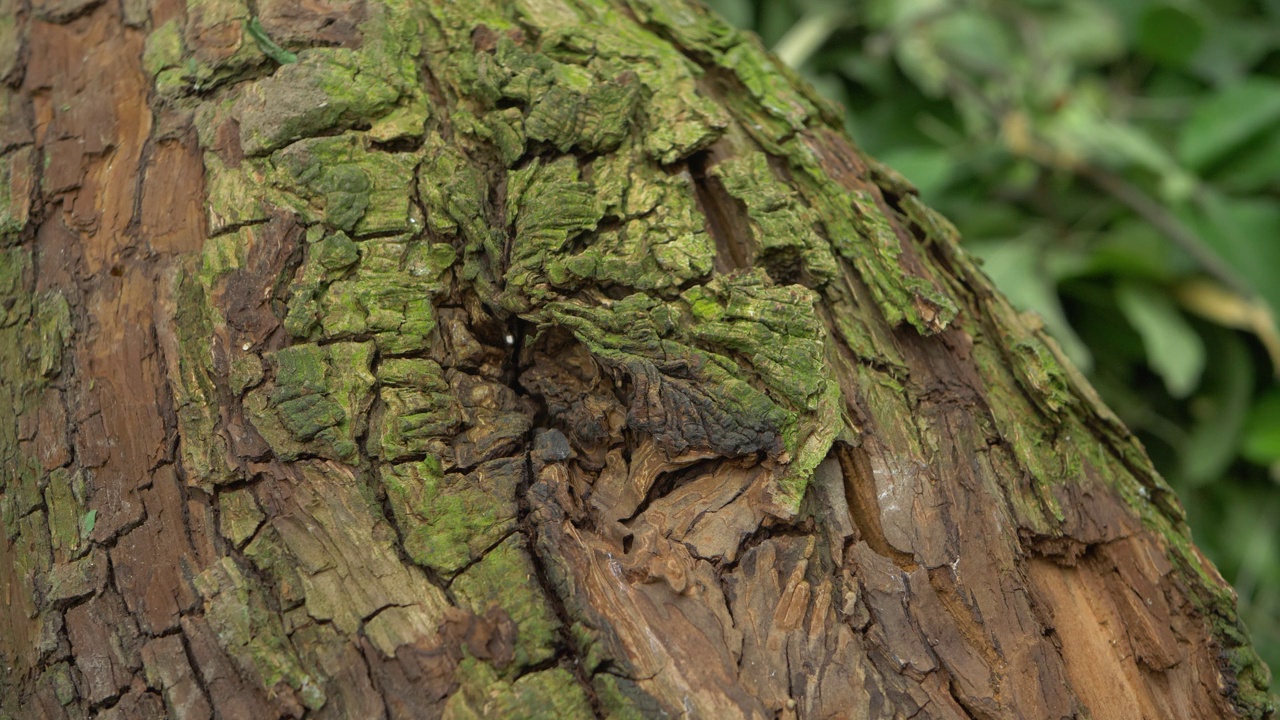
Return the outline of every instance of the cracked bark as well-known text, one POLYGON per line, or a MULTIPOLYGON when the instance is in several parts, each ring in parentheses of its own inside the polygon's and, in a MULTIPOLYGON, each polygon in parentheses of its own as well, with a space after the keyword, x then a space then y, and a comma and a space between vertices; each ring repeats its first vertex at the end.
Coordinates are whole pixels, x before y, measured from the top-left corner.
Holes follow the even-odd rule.
POLYGON ((1238 622, 1232 591, 1191 544, 1179 506, 1136 443, 1033 321, 1012 311, 905 180, 859 152, 837 129, 839 116, 747 38, 683 0, 545 0, 418 3, 40 0, 6 5, 0 39, 0 563, 0 718, 835 717, 1272 717, 1267 674, 1238 622))

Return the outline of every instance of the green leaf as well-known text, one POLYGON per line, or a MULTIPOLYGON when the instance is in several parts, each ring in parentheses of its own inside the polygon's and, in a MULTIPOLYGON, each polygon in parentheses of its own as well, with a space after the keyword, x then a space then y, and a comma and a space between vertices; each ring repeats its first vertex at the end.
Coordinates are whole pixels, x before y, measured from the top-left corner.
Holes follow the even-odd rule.
POLYGON ((1202 392, 1190 404, 1196 419, 1187 440, 1178 447, 1177 476, 1181 481, 1194 486, 1221 479, 1236 457, 1254 386, 1254 364, 1249 351, 1238 333, 1215 327, 1212 331, 1214 363, 1207 371, 1202 392))
POLYGON ((1205 348, 1199 335, 1185 319, 1168 296, 1149 286, 1126 282, 1117 287, 1117 303, 1122 313, 1142 338, 1147 355, 1147 365, 1163 379, 1171 396, 1184 399, 1196 388, 1205 364, 1205 348))
POLYGON ((97 509, 90 509, 82 518, 81 524, 82 528, 82 535, 86 536, 92 533, 92 532, 96 524, 97 509))
POLYGON ((1158 63, 1173 67, 1183 67, 1201 46, 1206 34, 1205 22, 1197 13, 1193 13, 1184 3, 1174 4, 1153 4, 1144 11, 1139 21, 1137 37, 1137 49, 1141 54, 1158 63))
POLYGON ((1025 237, 1006 241, 982 243, 966 243, 967 247, 984 260, 983 268, 1014 306, 1021 310, 1032 310, 1040 315, 1049 333, 1056 339, 1066 355, 1080 368, 1087 371, 1092 367, 1093 358, 1088 348, 1073 330, 1065 315, 1053 282, 1046 275, 1042 266, 1040 246, 1025 237))
POLYGON ((1212 177, 1217 185, 1232 192, 1244 194, 1265 191, 1269 189, 1280 189, 1280 123, 1272 130, 1265 133, 1215 167, 1212 177))
POLYGON ((790 3, 782 2, 770 2, 757 5, 759 21, 756 29, 766 46, 773 46, 798 19, 798 14, 796 10, 790 3))
POLYGON ((754 29, 754 4, 748 0, 706 0, 706 4, 731 24, 741 29, 754 29))
POLYGON ((929 197, 934 191, 947 183, 956 167, 956 160, 952 152, 936 146, 902 146, 887 153, 881 158, 884 163, 901 173, 917 186, 922 196, 929 197))
POLYGON ((1280 202, 1269 198, 1233 198, 1206 191, 1201 196, 1203 211, 1190 214, 1187 218, 1206 242, 1236 273, 1244 281, 1268 303, 1274 313, 1280 312, 1280 282, 1276 282, 1276 273, 1280 265, 1280 202))
POLYGON ((929 31, 930 40, 943 60, 952 65, 958 62, 965 68, 994 73, 1009 72, 1018 60, 1014 45, 1010 37, 1012 29, 988 12, 973 10, 961 10, 949 14, 930 24, 929 31))
POLYGON ((1041 21, 1038 35, 1042 43, 1038 51, 1049 57, 1058 57, 1079 63, 1103 62, 1119 58, 1125 51, 1123 32, 1113 10, 1108 4, 1083 0, 1066 3, 1041 21))
POLYGON ((1243 145, 1262 132, 1273 128, 1280 120, 1280 81, 1256 76, 1247 79, 1199 102, 1179 137, 1178 156, 1192 170, 1202 171, 1243 145))
MULTIPOLYGON (((886 28, 906 32, 920 21, 947 11, 950 6, 949 0, 869 0, 863 10, 869 23, 876 27, 886 28)), ((777 3, 764 3, 765 7, 777 3)))
POLYGON ((1094 163, 1110 167, 1125 168, 1134 165, 1146 168, 1159 175, 1163 184, 1172 187, 1193 187, 1194 180, 1188 177, 1173 156, 1144 130, 1108 116, 1107 104, 1112 100, 1105 95, 1105 88, 1094 84, 1085 84, 1078 88, 1067 102, 1045 124, 1045 137, 1058 150, 1070 156, 1087 158, 1094 163))
POLYGON ((1231 17, 1223 14, 1216 14, 1212 19, 1212 28, 1197 54, 1192 58, 1187 69, 1198 78, 1216 87, 1240 81, 1258 61, 1276 46, 1274 23, 1248 16, 1231 17))
POLYGON ((1280 460, 1280 388, 1274 387, 1254 403, 1245 425, 1241 454, 1250 461, 1263 465, 1270 465, 1280 460))
POLYGON ((1116 220, 1112 226, 1098 237, 1088 257, 1087 273, 1095 275, 1112 275, 1155 282, 1171 282, 1178 276, 1195 270, 1188 257, 1146 221, 1127 215, 1116 220))

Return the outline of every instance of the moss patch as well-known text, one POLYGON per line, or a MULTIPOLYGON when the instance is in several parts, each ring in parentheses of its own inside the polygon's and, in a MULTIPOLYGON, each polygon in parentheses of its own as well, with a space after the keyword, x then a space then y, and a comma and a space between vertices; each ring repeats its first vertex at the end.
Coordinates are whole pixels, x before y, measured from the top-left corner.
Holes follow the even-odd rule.
POLYGON ((367 412, 372 400, 374 377, 370 369, 373 351, 372 343, 335 343, 323 346, 306 344, 289 347, 268 355, 268 360, 276 369, 275 380, 247 394, 244 403, 250 419, 281 460, 290 460, 309 454, 354 463, 358 458, 356 439, 365 429, 367 412))
POLYGON ((523 538, 514 534, 489 551, 481 560, 454 579, 451 588, 455 596, 474 612, 481 615, 492 605, 500 606, 517 625, 515 654, 512 671, 540 663, 553 657, 560 624, 538 584, 531 558, 522 546, 523 538))
POLYGON ((593 718, 594 714, 582 688, 568 671, 558 668, 531 673, 511 682, 499 678, 496 672, 491 666, 473 658, 466 658, 459 665, 456 677, 461 686, 448 700, 444 710, 444 716, 461 720, 480 720, 484 718, 520 718, 524 720, 572 720, 593 718))
POLYGON ((295 693, 298 700, 310 710, 319 710, 326 703, 326 696, 318 681, 302 664, 285 631, 279 615, 267 606, 264 590, 243 573, 233 559, 224 556, 193 580, 204 601, 204 613, 220 644, 243 674, 257 679, 261 687, 277 692, 287 688, 295 693))
POLYGON ((444 473, 434 458, 384 467, 381 476, 405 550, 416 563, 450 576, 474 560, 483 556, 486 550, 514 530, 518 511, 514 492, 524 473, 523 459, 503 459, 484 464, 470 474, 444 473))

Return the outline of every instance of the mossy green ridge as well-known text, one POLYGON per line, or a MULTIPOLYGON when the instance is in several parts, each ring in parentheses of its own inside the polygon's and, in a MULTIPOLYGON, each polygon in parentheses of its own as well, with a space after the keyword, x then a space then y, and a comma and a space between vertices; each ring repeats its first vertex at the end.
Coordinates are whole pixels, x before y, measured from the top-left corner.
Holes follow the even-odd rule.
POLYGON ((38 335, 38 343, 39 353, 37 369, 40 376, 47 379, 59 374, 61 370, 63 351, 70 338, 72 331, 69 305, 62 293, 54 290, 46 290, 37 294, 35 301, 35 322, 38 335))
POLYGON ((846 189, 823 169, 812 147, 794 137, 786 143, 783 151, 791 165, 800 191, 822 220, 829 242, 834 250, 853 264, 868 287, 881 314, 891 326, 906 322, 922 334, 933 334, 948 326, 957 313, 956 301, 924 271, 908 269, 905 263, 903 242, 870 191, 866 189, 846 189))
POLYGON ((588 307, 564 301, 547 306, 554 321, 571 329, 603 365, 627 374, 634 386, 628 416, 630 427, 653 434, 672 457, 688 451, 712 451, 730 458, 762 450, 789 463, 780 485, 783 506, 798 507, 808 477, 827 452, 839 428, 840 391, 825 369, 825 332, 812 307, 817 295, 802 286, 774 287, 761 269, 718 278, 686 291, 678 302, 664 303, 640 293, 601 307, 588 307), (752 377, 767 389, 767 393, 755 388, 752 377))
POLYGON ((818 284, 829 281, 837 276, 839 268, 828 242, 817 231, 820 219, 790 186, 776 176, 765 153, 756 152, 742 157, 730 158, 714 166, 710 173, 720 180, 729 194, 743 203, 749 217, 760 263, 771 270, 789 274, 795 270, 803 270, 818 284))
POLYGON ((436 324, 432 300, 444 290, 443 273, 454 263, 455 251, 447 244, 413 240, 406 236, 366 239, 355 244, 343 232, 334 232, 308 245, 305 263, 292 287, 285 327, 296 339, 327 340, 372 337, 381 353, 400 354, 422 349, 436 324))
POLYGON ((192 273, 195 263, 190 261, 174 270, 169 280, 174 312, 172 343, 167 343, 165 359, 179 430, 179 454, 188 482, 205 487, 234 481, 238 476, 227 462, 227 444, 219 429, 218 389, 215 384, 211 343, 213 328, 204 287, 192 273))
MULTIPOLYGON (((26 246, 0 247, 0 386, 0 547, 11 570, 0 574, 0 593, 9 609, 13 626, 31 641, 23 646, 12 646, 9 638, 0 638, 0 655, 4 656, 6 666, 0 669, 0 684, 16 688, 16 678, 35 678, 41 666, 41 658, 50 658, 59 646, 63 621, 61 612, 50 599, 52 590, 62 599, 84 593, 87 564, 76 564, 87 553, 87 532, 80 522, 84 514, 85 489, 81 476, 65 467, 47 467, 31 442, 46 402, 62 403, 60 388, 64 350, 73 333, 70 308, 65 298, 55 290, 35 291, 35 269, 32 254, 26 246)), ((0 692, 0 712, 20 713, 18 692, 11 699, 0 692)))
POLYGON ((809 119, 817 114, 817 107, 784 74, 782 65, 765 50, 757 38, 744 36, 743 40, 717 56, 717 64, 733 72, 759 110, 752 115, 755 122, 764 126, 764 131, 777 139, 806 128, 809 119))
POLYGON ((383 115, 399 101, 400 91, 378 73, 362 65, 362 54, 343 48, 317 48, 303 52, 295 63, 284 66, 267 78, 248 84, 235 104, 234 114, 239 119, 242 148, 247 155, 263 155, 301 139, 309 138, 334 129, 345 130, 383 115))
MULTIPOLYGON (((436 23, 426 42, 433 54, 451 59, 438 69, 438 75, 460 107, 477 119, 492 114, 500 102, 520 102, 524 117, 517 131, 534 140, 562 150, 607 151, 616 146, 634 126, 642 129, 646 153, 667 165, 711 144, 729 123, 726 113, 696 89, 702 71, 672 46, 624 17, 616 7, 602 0, 586 0, 574 3, 522 2, 512 11, 489 3, 456 6, 447 2, 431 7, 436 23), (541 30, 536 54, 522 47, 517 22, 541 30), (477 47, 472 37, 487 39, 477 47)), ((485 121, 459 125, 478 139, 517 129, 508 116, 506 122, 485 121)), ((509 148, 519 147, 514 138, 503 142, 509 148)))
POLYGON ((637 17, 664 37, 669 38, 686 52, 704 57, 726 72, 741 88, 725 106, 741 124, 760 136, 766 149, 773 151, 772 144, 810 126, 819 118, 828 126, 839 126, 844 113, 838 106, 822 97, 796 73, 767 52, 758 37, 736 31, 722 19, 702 6, 680 0, 627 0, 627 4, 637 17))
POLYGON ((763 270, 757 269, 745 273, 719 277, 702 286, 695 286, 681 295, 695 319, 687 332, 703 346, 748 359, 751 370, 768 390, 774 401, 787 408, 792 415, 782 434, 790 461, 780 486, 786 505, 797 509, 812 471, 825 457, 841 427, 841 392, 831 370, 827 367, 826 330, 814 310, 817 294, 800 285, 774 286, 763 270))
POLYGON ((266 524, 261 527, 243 549, 244 554, 269 582, 270 587, 280 602, 282 609, 290 609, 300 606, 306 599, 305 586, 298 571, 297 561, 286 547, 283 539, 274 524, 266 524))
POLYGON ((252 537, 266 517, 255 500, 251 488, 239 488, 234 490, 224 490, 218 494, 219 520, 219 531, 232 545, 239 547, 252 537))
POLYGON ((444 472, 435 456, 421 461, 382 466, 381 477, 406 552, 418 564, 450 577, 482 556, 488 549, 515 530, 518 511, 515 492, 524 475, 523 458, 510 458, 491 461, 466 474, 444 472))
POLYGON ((28 318, 31 310, 31 293, 28 287, 31 269, 31 256, 29 251, 24 248, 0 248, 0 297, 4 298, 4 303, 0 305, 0 328, 9 328, 28 318))
POLYGON ((378 365, 377 376, 381 384, 378 392, 382 403, 374 412, 366 447, 370 455, 394 462, 434 450, 433 439, 443 443, 462 427, 462 414, 439 365, 432 361, 423 359, 389 359, 378 365))
POLYGON ((17 428, 11 426, 21 414, 35 409, 45 388, 61 373, 64 349, 73 335, 70 308, 64 296, 56 290, 32 292, 30 288, 33 270, 31 254, 23 248, 0 249, 0 344, 0 368, 5 368, 4 384, 0 392, 0 428, 9 428, 0 432, 0 461, 9 460, 5 451, 17 452, 17 428))
MULTIPOLYGON (((196 122, 205 159, 210 236, 267 219, 267 206, 292 208, 308 222, 326 221, 331 227, 357 235, 417 231, 409 200, 415 159, 400 153, 370 152, 370 143, 421 137, 430 112, 417 66, 425 20, 418 4, 394 2, 370 5, 368 20, 359 27, 365 38, 360 48, 311 48, 298 50, 298 62, 279 67, 274 74, 245 84, 232 93, 197 105, 196 122), (231 121, 238 127, 242 151, 251 157, 229 160, 210 150, 219 145, 217 130, 231 121), (372 123, 371 131, 326 138, 313 136, 372 123), (255 157, 275 152, 270 158, 255 157)), ((199 70, 200 47, 192 42, 190 32, 210 17, 189 18, 184 36, 175 23, 165 24, 149 37, 145 61, 162 97, 171 98, 208 87, 199 70)), ((209 3, 229 18, 218 22, 248 26, 248 10, 233 3, 209 3)), ((243 47, 252 47, 260 65, 266 57, 251 38, 243 47)))
MULTIPOLYGON (((265 163, 244 160, 234 167, 227 166, 215 153, 206 152, 204 156, 205 176, 207 231, 211 238, 240 229, 247 225, 264 222, 268 219, 268 204, 279 205, 284 202, 277 199, 277 194, 267 181, 267 167, 265 163)), ((228 243, 224 241, 214 246, 228 247, 228 243)), ((204 252, 209 253, 209 242, 204 252)))
POLYGON ((513 232, 502 303, 510 312, 528 312, 564 292, 591 285, 665 291, 711 273, 716 249, 696 204, 693 182, 687 171, 673 172, 663 169, 636 148, 629 147, 596 159, 590 167, 591 181, 583 180, 574 157, 566 156, 549 161, 536 160, 508 175, 507 216, 513 232), (610 227, 596 230, 606 220, 610 227))
POLYGON ((968 328, 974 335, 973 355, 990 399, 991 415, 1000 434, 1011 450, 1012 476, 1024 475, 1029 482, 1006 490, 1020 524, 1050 537, 1058 533, 1065 515, 1056 495, 1064 485, 1097 482, 1118 492, 1147 529, 1163 538, 1168 559, 1189 582, 1191 601, 1209 622, 1215 639, 1220 643, 1227 673, 1236 679, 1232 701, 1245 717, 1266 717, 1273 705, 1269 671, 1248 640, 1237 613, 1235 595, 1192 542, 1185 514, 1174 492, 1156 470, 1135 436, 1114 415, 1033 318, 1019 315, 999 293, 971 256, 960 247, 955 227, 910 194, 901 201, 905 211, 947 264, 947 277, 975 298, 974 316, 985 320, 968 328))
POLYGON ((700 52, 711 53, 731 47, 740 42, 744 36, 718 15, 708 10, 705 6, 680 0, 626 0, 626 5, 643 24, 658 27, 681 47, 700 52))
POLYGON ((604 366, 627 375, 633 385, 627 421, 630 428, 651 434, 670 456, 708 452, 732 458, 761 451, 777 456, 784 451, 782 435, 792 418, 790 413, 744 379, 742 368, 729 358, 702 350, 678 339, 688 311, 679 303, 665 303, 640 293, 596 307, 567 302, 550 303, 547 308, 554 322, 571 330, 604 366))
POLYGON ((500 302, 512 312, 527 312, 548 297, 545 274, 547 261, 561 254, 569 240, 594 229, 603 215, 589 184, 580 180, 576 158, 566 156, 548 163, 538 160, 509 174, 507 183, 508 199, 508 220, 513 231, 509 262, 505 275, 505 288, 500 302))
POLYGON ((279 615, 268 606, 264 589, 242 571, 231 557, 222 557, 193 580, 204 601, 204 614, 223 648, 242 673, 257 680, 264 689, 277 693, 284 688, 291 689, 303 705, 314 712, 326 703, 326 696, 317 679, 302 664, 286 633, 279 615))
POLYGON ((370 368, 374 350, 372 342, 356 343, 345 342, 325 345, 305 344, 285 348, 270 354, 267 359, 275 368, 275 379, 250 392, 245 398, 244 405, 251 421, 279 458, 286 461, 311 454, 350 463, 359 459, 357 437, 364 432, 375 380, 370 368))
POLYGON ((585 693, 572 674, 565 669, 555 668, 525 675, 512 682, 501 679, 491 666, 477 659, 468 657, 459 664, 456 678, 461 687, 448 699, 442 716, 451 720, 481 720, 485 718, 510 718, 514 720, 568 720, 589 719, 595 717, 585 693))
POLYGON ((36 459, 14 448, 9 454, 1 476, 3 493, 0 497, 0 518, 10 539, 14 538, 20 532, 22 519, 39 509, 42 498, 41 485, 43 478, 43 469, 36 459))
POLYGON ((88 543, 81 522, 87 497, 85 480, 82 472, 60 468, 50 471, 44 493, 44 499, 47 510, 51 545, 55 562, 62 562, 80 557, 88 550, 88 543))
MULTIPOLYGON (((836 122, 841 113, 765 51, 758 39, 735 32, 718 19, 688 4, 669 0, 632 0, 629 4, 638 17, 656 27, 689 52, 702 53, 739 83, 726 105, 745 131, 764 149, 787 160, 806 201, 824 223, 830 246, 853 263, 872 290, 877 305, 891 324, 907 322, 924 334, 931 334, 947 326, 956 313, 955 303, 926 275, 906 267, 902 261, 903 246, 879 208, 866 191, 845 189, 824 171, 813 150, 799 135, 836 122)), ((814 250, 805 256, 817 278, 830 277, 833 270, 820 243, 803 243, 814 250)), ((755 207, 747 203, 754 223, 795 223, 794 217, 770 216, 763 209, 777 198, 755 197, 755 207)), ((754 170, 750 166, 739 166, 727 172, 743 174, 754 170)), ((798 237, 803 238, 812 231, 804 229, 798 237)))
POLYGON ((417 218, 410 214, 411 185, 418 160, 414 154, 371 151, 368 135, 356 133, 342 135, 299 140, 271 155, 272 180, 278 188, 285 191, 280 197, 307 220, 324 222, 330 228, 347 232, 354 236, 416 231, 417 218))
POLYGON ((36 163, 38 155, 33 147, 20 147, 0 156, 0 248, 16 241, 22 230, 27 226, 30 216, 33 189, 36 179, 36 163))
POLYGON ((502 264, 505 240, 491 224, 487 180, 467 156, 447 142, 437 133, 429 133, 424 140, 423 151, 424 158, 418 170, 417 185, 419 197, 425 209, 427 228, 434 233, 461 238, 464 249, 463 278, 474 283, 490 298, 497 293, 493 272, 502 264))
POLYGON ((528 52, 505 35, 500 35, 494 52, 481 55, 478 59, 476 88, 480 97, 493 101, 504 100, 518 101, 528 109, 523 121, 524 134, 531 140, 546 143, 563 153, 575 149, 587 152, 607 152, 615 149, 628 133, 642 98, 643 86, 635 74, 616 58, 600 55, 580 64, 557 62, 545 53, 528 52))
POLYGON ((179 68, 187 51, 184 45, 182 24, 177 20, 170 20, 154 29, 147 37, 144 44, 143 67, 156 80, 158 87, 163 85, 159 76, 163 71, 179 68))
MULTIPOLYGON (((420 136, 429 113, 416 62, 421 50, 422 19, 416 5, 396 2, 371 5, 368 20, 360 26, 365 41, 359 50, 344 48, 305 48, 294 54, 277 47, 278 53, 262 48, 276 60, 288 62, 270 76, 246 85, 231 111, 239 123, 242 148, 247 155, 266 154, 299 140, 373 123, 373 139, 382 141, 420 136), (282 60, 281 52, 292 57, 282 60)), ((254 34, 254 39, 262 46, 262 38, 254 34)))
POLYGON ((635 681, 605 672, 592 675, 592 685, 601 707, 609 720, 643 720, 654 717, 660 717, 666 713, 660 704, 654 698, 643 691, 635 681))
POLYGON ((693 181, 687 170, 675 172, 662 168, 635 148, 625 148, 616 153, 598 158, 592 163, 592 183, 600 206, 606 215, 617 220, 617 227, 593 234, 585 239, 586 248, 578 254, 566 254, 549 264, 550 275, 557 284, 572 285, 587 281, 600 285, 664 291, 710 274, 715 259, 715 243, 706 228, 706 222, 697 206, 693 181))
POLYGON ((626 374, 634 386, 628 413, 628 426, 654 435, 671 456, 708 450, 731 458, 763 450, 787 465, 779 483, 779 504, 797 509, 812 470, 824 458, 840 427, 841 392, 826 367, 826 332, 813 307, 818 295, 800 285, 775 286, 761 269, 714 278, 681 294, 679 301, 663 302, 641 292, 597 307, 564 301, 547 304, 551 320, 570 329, 603 365, 626 374))
MULTIPOLYGON (((33 292, 34 271, 31 253, 24 247, 0 248, 0 367, 5 381, 0 384, 0 518, 10 536, 18 531, 18 521, 41 505, 46 484, 44 465, 20 446, 20 422, 32 428, 47 388, 61 373, 64 349, 73 334, 69 305, 60 293, 52 290, 33 292)), ((48 529, 41 528, 46 546, 48 542, 48 529)))
POLYGON ((512 535, 492 549, 480 560, 455 578, 450 587, 454 595, 475 613, 482 616, 491 605, 500 606, 517 625, 514 660, 507 673, 542 663, 554 656, 560 625, 536 579, 533 561, 523 546, 524 540, 521 535, 512 535))

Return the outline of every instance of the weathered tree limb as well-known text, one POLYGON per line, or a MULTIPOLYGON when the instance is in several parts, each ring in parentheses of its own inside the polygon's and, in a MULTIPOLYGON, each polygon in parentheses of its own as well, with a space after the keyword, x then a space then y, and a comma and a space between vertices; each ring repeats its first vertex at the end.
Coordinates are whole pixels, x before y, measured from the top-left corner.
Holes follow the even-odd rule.
POLYGON ((8 0, 0 28, 0 450, 0 717, 237 718, 701 717, 1272 718, 1269 676, 1238 623, 1233 592, 1191 543, 1180 506, 1137 443, 1033 321, 1013 311, 906 181, 856 150, 838 128, 840 115, 745 36, 683 0, 187 1, 8 0))

